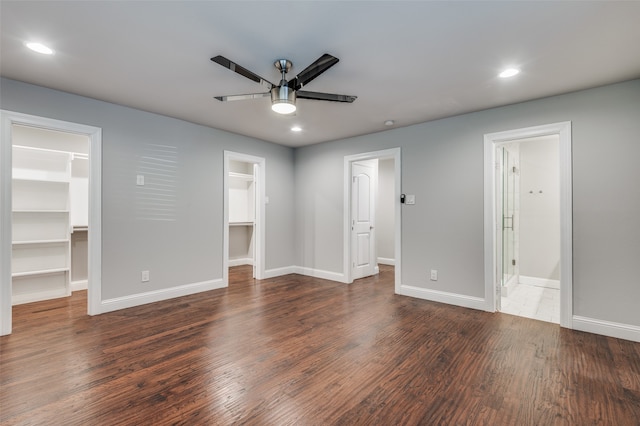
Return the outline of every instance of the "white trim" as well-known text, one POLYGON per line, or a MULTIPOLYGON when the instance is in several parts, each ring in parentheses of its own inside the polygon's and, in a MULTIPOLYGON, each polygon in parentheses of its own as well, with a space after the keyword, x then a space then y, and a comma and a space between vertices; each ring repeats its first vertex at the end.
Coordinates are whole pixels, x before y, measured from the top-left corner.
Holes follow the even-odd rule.
POLYGON ((558 280, 549 279, 534 277, 519 275, 519 283, 521 284, 542 287, 550 288, 555 289, 560 289, 560 281, 558 280))
POLYGON ((296 267, 294 266, 287 266, 289 267, 285 267, 270 269, 265 271, 265 274, 264 279, 273 278, 277 277, 296 273, 296 267))
POLYGON ((612 322, 585 317, 578 316, 574 316, 572 321, 573 329, 622 339, 638 342, 640 342, 640 326, 636 326, 627 324, 612 322))
POLYGON ((87 290, 88 288, 88 280, 78 280, 76 281, 71 281, 70 286, 71 291, 74 292, 74 291, 87 290))
POLYGON ((25 295, 20 295, 20 294, 12 296, 12 304, 17 305, 29 303, 60 298, 68 297, 70 294, 67 293, 65 289, 51 289, 51 290, 38 291, 38 297, 33 297, 35 296, 29 294, 25 295))
POLYGON ((254 265, 254 260, 250 258, 239 258, 237 259, 229 259, 228 263, 229 267, 239 266, 246 265, 254 265))
POLYGON ((485 299, 481 298, 458 294, 434 290, 408 285, 401 285, 397 294, 437 302, 468 308, 481 310, 485 310, 485 299))
POLYGON ((101 128, 3 110, 0 110, 0 126, 2 130, 0 145, 0 210, 0 276, 0 335, 10 334, 12 309, 11 304, 11 180, 12 173, 11 152, 12 139, 11 130, 13 124, 17 124, 71 133, 86 135, 89 139, 90 166, 89 175, 89 219, 88 242, 88 291, 87 310, 89 315, 100 314, 101 282, 101 196, 102 132, 101 128))
POLYGON ((344 157, 343 178, 343 275, 343 282, 349 283, 353 282, 351 270, 351 237, 350 224, 351 202, 351 163, 358 161, 374 159, 394 158, 394 204, 395 226, 394 232, 396 265, 395 266, 395 292, 399 294, 399 290, 401 283, 401 244, 402 222, 400 198, 401 188, 401 148, 397 147, 378 151, 357 154, 344 157))
POLYGON ((188 284, 170 288, 157 290, 105 300, 101 304, 101 313, 104 313, 142 305, 175 298, 193 294, 217 289, 226 287, 221 279, 213 280, 188 284))
POLYGON ((561 234, 560 267, 561 271, 560 308, 560 326, 572 329, 573 307, 572 289, 573 285, 572 219, 572 175, 571 152, 571 121, 487 134, 484 137, 484 232, 485 310, 495 313, 496 307, 497 266, 496 251, 496 226, 495 195, 495 149, 498 145, 520 139, 559 134, 560 191, 560 214, 561 234))
POLYGON ((231 160, 256 164, 258 170, 255 183, 256 197, 256 215, 254 219, 254 246, 256 249, 256 255, 254 261, 255 279, 263 279, 265 276, 265 233, 266 225, 265 221, 266 217, 265 212, 266 188, 266 162, 265 158, 224 150, 223 178, 223 276, 222 280, 225 287, 229 285, 229 276, 228 269, 230 265, 229 254, 229 180, 230 162, 231 160))
POLYGON ((394 266, 395 264, 395 259, 378 257, 377 259, 377 263, 380 264, 394 266))
MULTIPOLYGON (((500 289, 501 293, 501 297, 507 297, 517 288, 520 283, 518 279, 516 279, 520 277, 518 276, 512 276, 503 287, 502 285, 500 289)), ((495 301, 498 302, 498 300, 495 301)), ((498 251, 500 250, 499 248, 498 251)))
POLYGON ((305 267, 296 266, 294 269, 294 273, 307 276, 345 283, 349 283, 346 278, 345 274, 328 271, 311 268, 305 267))

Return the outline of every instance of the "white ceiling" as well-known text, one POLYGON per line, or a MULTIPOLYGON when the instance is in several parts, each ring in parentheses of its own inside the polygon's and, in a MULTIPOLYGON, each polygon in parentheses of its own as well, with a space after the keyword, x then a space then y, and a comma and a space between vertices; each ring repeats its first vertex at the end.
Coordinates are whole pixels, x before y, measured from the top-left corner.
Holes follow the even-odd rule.
POLYGON ((299 146, 386 130, 384 120, 395 120, 396 127, 640 77, 640 2, 541 2, 475 1, 470 2, 376 1, 121 1, 1 1, 1 75, 7 77, 169 116, 289 146, 299 146), (282 116, 271 112, 269 98, 222 103, 212 96, 265 91, 261 86, 210 61, 218 53, 277 84, 279 77, 273 63, 278 58, 289 58, 294 65, 290 78, 325 52, 340 58, 340 62, 308 85, 304 89, 359 96, 353 104, 299 100, 296 116, 282 116), (56 53, 50 57, 36 54, 23 47, 28 39, 47 43, 56 53), (497 74, 508 65, 522 68, 521 74, 511 79, 498 79, 497 74), (304 128, 299 134, 288 130, 295 124, 304 128))

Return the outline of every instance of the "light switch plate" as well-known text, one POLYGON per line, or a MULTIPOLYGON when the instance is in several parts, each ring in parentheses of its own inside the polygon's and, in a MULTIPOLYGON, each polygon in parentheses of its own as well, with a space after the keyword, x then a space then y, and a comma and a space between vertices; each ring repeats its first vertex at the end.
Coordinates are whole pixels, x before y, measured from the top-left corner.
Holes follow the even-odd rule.
POLYGON ((136 185, 141 186, 143 186, 145 184, 144 181, 144 175, 137 175, 136 180, 136 185))
POLYGON ((407 194, 405 203, 408 205, 415 205, 415 195, 407 194))

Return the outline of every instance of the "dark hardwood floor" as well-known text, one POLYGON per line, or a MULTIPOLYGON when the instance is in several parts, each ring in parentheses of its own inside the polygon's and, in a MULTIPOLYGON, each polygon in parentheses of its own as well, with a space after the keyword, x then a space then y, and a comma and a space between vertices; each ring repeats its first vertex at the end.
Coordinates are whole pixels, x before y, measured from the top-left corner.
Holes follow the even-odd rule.
POLYGON ((393 268, 384 267, 378 277, 362 279, 348 285, 293 275, 260 281, 251 280, 249 267, 232 268, 231 287, 92 317, 86 315, 86 292, 78 292, 69 298, 14 307, 14 334, 0 338, 0 423, 4 425, 221 425, 240 424, 273 425, 640 425, 640 344, 566 329, 553 324, 502 314, 494 314, 393 295, 393 268))

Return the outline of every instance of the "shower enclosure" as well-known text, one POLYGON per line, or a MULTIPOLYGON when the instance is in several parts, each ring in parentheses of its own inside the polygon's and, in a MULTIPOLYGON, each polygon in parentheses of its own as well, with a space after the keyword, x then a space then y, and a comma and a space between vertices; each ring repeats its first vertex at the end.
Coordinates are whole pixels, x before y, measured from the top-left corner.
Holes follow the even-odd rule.
POLYGON ((517 283, 518 268, 517 265, 517 241, 517 220, 519 188, 519 153, 517 144, 512 144, 498 147, 498 157, 501 161, 500 168, 500 191, 501 195, 500 200, 499 210, 501 217, 501 249, 502 253, 499 257, 501 260, 501 285, 502 294, 506 295, 508 285, 517 283))

